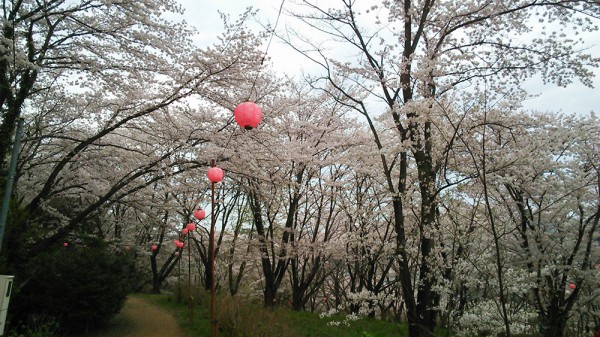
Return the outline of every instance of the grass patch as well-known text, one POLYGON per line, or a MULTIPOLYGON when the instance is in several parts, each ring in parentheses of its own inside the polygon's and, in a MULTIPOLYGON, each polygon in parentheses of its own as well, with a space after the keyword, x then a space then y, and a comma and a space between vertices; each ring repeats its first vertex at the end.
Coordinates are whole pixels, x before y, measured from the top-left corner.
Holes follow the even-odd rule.
MULTIPOLYGON (((261 303, 253 303, 243 299, 227 297, 226 298, 218 297, 215 301, 215 309, 216 315, 219 320, 219 337, 336 337, 340 336, 353 337, 369 337, 408 336, 406 325, 366 318, 351 322, 349 327, 343 324, 337 326, 328 324, 332 321, 343 321, 343 316, 337 316, 321 319, 318 314, 307 312, 296 312, 285 308, 265 309, 261 303)), ((205 337, 210 335, 209 308, 210 304, 208 294, 198 294, 194 302, 193 313, 193 321, 189 323, 189 311, 187 303, 179 302, 172 296, 158 295, 144 295, 150 300, 173 314, 176 318, 187 337, 205 337)))
MULTIPOLYGON (((365 318, 350 322, 349 326, 342 324, 334 325, 328 323, 334 321, 341 322, 345 318, 341 315, 321 319, 318 314, 307 312, 298 312, 283 308, 267 309, 263 307, 262 302, 253 302, 245 299, 226 297, 216 297, 215 302, 216 316, 219 320, 219 337, 336 337, 340 336, 349 337, 408 337, 408 329, 406 323, 393 323, 375 319, 365 318)), ((143 295, 148 300, 160 306, 175 316, 186 337, 203 337, 210 336, 210 327, 209 314, 210 300, 207 292, 194 295, 196 299, 193 308, 193 321, 189 323, 189 311, 187 303, 177 301, 174 296, 158 295, 143 295)), ((436 332, 436 336, 442 337, 453 336, 447 331, 440 328, 436 332)), ((514 335, 525 337, 532 337, 532 335, 514 335)))
POLYGON ((186 337, 203 336, 201 337, 211 336, 209 313, 207 309, 197 303, 194 303, 193 310, 193 319, 191 323, 189 320, 189 308, 187 303, 177 301, 173 296, 164 295, 148 294, 143 297, 158 305, 173 315, 184 332, 186 337))

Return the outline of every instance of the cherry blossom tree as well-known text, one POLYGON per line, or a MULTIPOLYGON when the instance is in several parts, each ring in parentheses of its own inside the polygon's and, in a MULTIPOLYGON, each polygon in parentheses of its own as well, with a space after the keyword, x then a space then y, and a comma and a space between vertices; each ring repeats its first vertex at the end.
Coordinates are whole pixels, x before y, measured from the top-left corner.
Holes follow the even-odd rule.
POLYGON ((290 45, 323 68, 322 75, 309 78, 314 87, 322 90, 362 115, 371 132, 380 154, 380 165, 393 208, 400 281, 404 298, 411 337, 432 336, 436 326, 439 297, 435 290, 438 245, 433 234, 438 226, 436 219, 440 193, 448 183, 439 179, 445 154, 453 142, 440 142, 439 132, 446 126, 434 124, 434 120, 452 93, 462 91, 484 79, 493 91, 506 92, 534 73, 539 73, 549 82, 565 86, 576 78, 589 85, 592 74, 588 66, 596 66, 598 61, 579 51, 582 41, 574 41, 558 32, 568 26, 573 32, 597 30, 594 20, 599 17, 597 4, 586 1, 559 2, 543 1, 466 1, 461 2, 409 1, 383 2, 381 6, 363 7, 356 1, 340 1, 326 6, 307 0, 290 10, 305 26, 327 36, 329 40, 316 41, 314 33, 309 37, 301 36, 290 29, 287 36, 290 45), (409 254, 409 231, 416 228, 417 255, 409 254), (543 32, 530 39, 525 38, 533 31, 536 20, 544 24, 543 32), (417 277, 413 279, 410 265, 417 266, 417 277))
MULTIPOLYGON (((343 212, 346 216, 345 233, 340 239, 344 241, 346 248, 346 272, 348 283, 348 289, 339 295, 349 303, 351 312, 357 313, 362 305, 361 300, 368 301, 369 315, 374 317, 376 304, 380 306, 379 311, 383 316, 387 310, 385 302, 380 299, 395 287, 396 280, 393 272, 397 262, 394 245, 395 237, 392 218, 388 216, 390 206, 387 202, 385 188, 378 183, 378 176, 370 176, 374 172, 355 171, 351 165, 343 186, 345 192, 338 196, 341 200, 343 212), (367 295, 367 298, 361 298, 359 294, 367 295)), ((372 161, 363 159, 360 164, 366 164, 372 161)), ((370 159, 373 156, 361 155, 370 159)))
POLYGON ((174 2, 160 2, 151 1, 139 2, 129 1, 116 3, 96 1, 87 1, 76 3, 59 0, 42 3, 31 1, 7 1, 2 8, 3 13, 2 84, 1 106, 3 112, 1 157, 5 166, 6 153, 16 121, 21 115, 26 102, 33 96, 46 94, 58 86, 84 87, 92 81, 109 82, 115 88, 102 93, 108 96, 110 92, 118 92, 114 76, 116 72, 126 72, 140 76, 152 74, 148 70, 153 69, 158 73, 168 71, 164 62, 167 56, 174 61, 182 58, 170 50, 167 38, 172 39, 173 45, 178 44, 182 47, 191 30, 182 25, 167 24, 159 17, 162 11, 180 12, 181 8, 174 2), (149 68, 140 63, 143 59, 148 59, 149 68), (172 37, 181 37, 177 41, 172 37))
POLYGON ((600 213, 598 192, 597 139, 592 135, 598 123, 596 118, 560 117, 534 115, 531 121, 520 115, 519 126, 502 123, 497 116, 491 116, 487 128, 484 152, 480 157, 484 161, 488 158, 488 172, 484 181, 488 206, 490 222, 497 222, 507 229, 503 237, 495 236, 496 240, 501 239, 506 250, 512 253, 521 264, 513 264, 533 277, 522 286, 529 291, 522 296, 537 311, 541 332, 545 336, 560 336, 566 334, 571 313, 574 308, 583 306, 598 288, 597 271, 593 269, 600 213), (510 156, 511 165, 497 159, 505 148, 512 148, 510 156), (517 141, 519 145, 514 147, 509 143, 517 141))
POLYGON ((234 22, 226 18, 224 32, 215 45, 204 49, 196 48, 190 39, 193 31, 185 25, 166 21, 163 17, 164 12, 181 12, 179 5, 170 1, 127 1, 121 2, 87 1, 76 4, 68 1, 35 2, 27 1, 12 1, 4 7, 2 78, 2 142, 9 140, 16 118, 26 117, 28 126, 24 139, 16 191, 20 207, 29 216, 15 219, 7 231, 8 254, 17 261, 28 259, 77 229, 84 223, 106 213, 107 207, 119 203, 136 202, 151 194, 158 181, 165 181, 161 191, 163 195, 180 186, 172 180, 190 169, 208 164, 198 153, 207 141, 209 133, 216 133, 228 121, 215 111, 227 111, 234 106, 222 95, 226 91, 230 98, 244 92, 230 89, 236 85, 257 80, 253 72, 260 67, 261 52, 256 49, 261 39, 242 28, 251 13, 247 12, 234 22), (77 203, 77 211, 67 216, 53 208, 51 200, 66 198, 77 203), (23 237, 33 233, 39 238, 22 247, 23 237), (48 215, 59 221, 58 226, 44 224, 48 215))
POLYGON ((581 315, 593 320, 594 313, 590 301, 595 295, 597 271, 593 270, 597 255, 597 246, 594 242, 597 235, 597 177, 593 171, 595 140, 592 129, 597 125, 596 117, 551 115, 521 112, 517 96, 512 99, 484 91, 465 96, 462 110, 446 110, 446 119, 453 122, 450 134, 455 140, 455 146, 448 152, 445 177, 457 183, 445 190, 440 199, 441 210, 438 217, 445 229, 440 236, 450 266, 444 274, 446 284, 442 294, 443 303, 448 305, 448 316, 455 322, 450 324, 467 334, 485 331, 506 333, 541 333, 545 335, 577 335, 576 317, 581 315))
MULTIPOLYGON (((341 125, 334 105, 327 113, 333 114, 317 120, 307 120, 316 128, 322 130, 321 137, 307 142, 300 147, 309 147, 299 151, 306 155, 312 151, 313 158, 309 161, 314 171, 314 176, 308 177, 304 183, 305 192, 300 202, 298 211, 295 217, 289 275, 291 291, 292 310, 304 310, 311 299, 323 297, 316 296, 328 274, 328 270, 325 266, 331 259, 333 255, 337 255, 330 246, 332 241, 343 240, 344 224, 346 217, 340 204, 343 197, 342 181, 347 177, 345 173, 346 166, 333 164, 340 161, 348 161, 350 152, 331 147, 324 135, 331 138, 341 125), (325 148, 320 143, 328 143, 325 148)), ((314 108, 326 109, 323 105, 314 108)), ((318 115, 313 113, 311 117, 318 115)))
POLYGON ((290 82, 284 87, 288 92, 263 103, 271 112, 259 129, 245 132, 243 136, 232 139, 232 151, 226 151, 225 156, 229 158, 228 166, 238 178, 248 197, 253 229, 256 233, 253 244, 260 256, 264 286, 263 293, 266 307, 275 305, 278 291, 289 273, 294 308, 301 309, 319 288, 324 276, 322 268, 328 254, 323 246, 331 239, 337 225, 335 219, 336 207, 327 205, 335 205, 335 197, 330 195, 331 191, 322 180, 333 179, 327 176, 328 168, 349 145, 341 141, 354 132, 353 124, 341 120, 342 106, 324 96, 312 96, 306 89, 290 82))

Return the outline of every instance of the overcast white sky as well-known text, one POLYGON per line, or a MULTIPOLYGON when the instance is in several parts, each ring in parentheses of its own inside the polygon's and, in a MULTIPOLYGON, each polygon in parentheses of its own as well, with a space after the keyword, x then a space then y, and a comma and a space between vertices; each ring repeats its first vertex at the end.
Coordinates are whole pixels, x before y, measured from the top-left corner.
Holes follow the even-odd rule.
MULTIPOLYGON (((203 44, 210 44, 223 29, 218 10, 231 15, 233 20, 248 7, 251 6, 259 10, 258 20, 261 22, 274 24, 281 4, 281 0, 215 0, 209 1, 187 0, 178 0, 186 10, 184 19, 190 24, 196 27, 199 33, 198 41, 203 44)), ((596 88, 588 88, 578 83, 573 84, 566 88, 557 87, 552 85, 544 86, 540 79, 533 79, 525 83, 525 88, 531 94, 540 94, 540 96, 528 100, 525 104, 525 108, 534 110, 571 113, 572 112, 586 114, 591 111, 600 112, 600 70, 595 69, 596 77, 594 81, 596 88)), ((301 55, 296 54, 288 47, 274 38, 269 48, 268 53, 275 68, 293 74, 293 70, 300 72, 300 67, 309 70, 313 65, 301 55)), ((600 57, 600 34, 590 35, 589 44, 596 46, 592 49, 595 57, 600 57)), ((284 27, 286 18, 282 13, 277 29, 284 27)), ((254 28, 260 29, 258 22, 254 28)))

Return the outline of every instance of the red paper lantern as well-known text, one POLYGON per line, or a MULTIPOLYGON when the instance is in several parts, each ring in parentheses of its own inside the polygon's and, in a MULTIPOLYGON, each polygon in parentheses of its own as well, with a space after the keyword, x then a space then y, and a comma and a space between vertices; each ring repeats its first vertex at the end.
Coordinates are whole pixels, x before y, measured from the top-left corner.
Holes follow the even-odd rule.
POLYGON ((177 248, 182 248, 184 245, 185 244, 181 241, 177 240, 176 239, 175 244, 177 248))
POLYGON ((257 127, 261 121, 262 117, 262 113, 261 109, 258 105, 253 102, 243 102, 236 107, 234 111, 234 116, 237 124, 241 127, 247 130, 250 130, 257 127))
POLYGON ((186 229, 189 231, 187 232, 193 232, 195 229, 195 224, 193 223, 189 223, 186 225, 186 229))
POLYGON ((152 251, 155 251, 157 249, 157 245, 152 245, 151 248, 152 251))
POLYGON ((187 227, 182 229, 182 233, 183 235, 187 235, 188 234, 188 230, 187 227))
POLYGON ((64 242, 63 245, 64 247, 68 247, 70 245, 66 242, 64 242))
POLYGON ((576 287, 577 286, 573 283, 569 284, 569 286, 570 289, 575 289, 576 287))
POLYGON ((205 211, 201 209, 196 209, 193 214, 196 219, 199 220, 203 220, 206 216, 206 215, 205 211))
POLYGON ((212 166, 214 167, 209 168, 207 172, 207 176, 210 181, 214 183, 217 183, 221 181, 224 177, 224 173, 222 169, 216 166, 212 166))

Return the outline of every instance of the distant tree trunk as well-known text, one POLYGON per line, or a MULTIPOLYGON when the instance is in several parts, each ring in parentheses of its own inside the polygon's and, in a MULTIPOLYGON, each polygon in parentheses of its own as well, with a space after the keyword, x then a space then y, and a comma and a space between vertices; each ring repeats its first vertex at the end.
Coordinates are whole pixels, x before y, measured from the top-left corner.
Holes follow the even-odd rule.
POLYGON ((265 228, 262 220, 261 209, 259 202, 253 199, 252 206, 254 217, 254 221, 259 239, 260 243, 261 263, 265 283, 263 292, 264 296, 264 305, 267 307, 273 307, 276 303, 276 293, 280 283, 277 280, 279 275, 283 275, 283 271, 281 270, 287 263, 280 260, 277 264, 277 268, 275 271, 273 266, 269 257, 269 252, 267 244, 265 228))
POLYGON ((159 271, 156 259, 161 246, 159 246, 157 250, 153 252, 150 258, 151 259, 152 279, 152 292, 157 294, 161 292, 162 285, 166 279, 169 276, 181 257, 180 255, 176 255, 174 250, 159 271))
POLYGON ((548 307, 548 311, 544 314, 540 315, 540 332, 542 337, 563 337, 565 332, 566 326, 567 321, 569 317, 560 307, 556 297, 552 304, 548 307))
MULTIPOLYGON (((174 252, 161 268, 159 271, 157 257, 163 246, 162 243, 163 243, 168 221, 169 217, 169 212, 164 212, 161 227, 160 225, 161 230, 157 241, 158 243, 155 250, 151 251, 150 260, 152 276, 152 293, 159 294, 161 291, 161 287, 164 281, 170 274, 176 263, 178 259, 172 259, 175 257, 174 252)), ((121 227, 120 223, 114 228, 121 227)))
POLYGON ((297 210, 298 204, 299 196, 295 196, 290 204, 284 232, 281 239, 282 247, 278 253, 274 251, 269 252, 269 240, 275 239, 271 237, 266 228, 262 218, 262 208, 256 191, 250 192, 250 207, 253 213, 254 224, 260 242, 259 249, 261 256, 261 262, 264 279, 264 303, 265 307, 272 307, 276 305, 276 295, 290 261, 285 246, 290 240, 293 221, 293 216, 297 210))
POLYGON ((204 276, 205 276, 204 285, 205 290, 209 291, 211 290, 212 274, 212 267, 210 263, 209 259, 203 259, 202 262, 205 271, 204 276))
POLYGON ((151 264, 152 280, 152 293, 159 294, 161 290, 161 284, 160 279, 158 273, 156 257, 156 252, 153 252, 151 256, 150 257, 151 264))
POLYGON ((200 259, 200 264, 204 267, 203 280, 203 286, 206 291, 211 291, 212 272, 210 257, 211 249, 210 242, 207 242, 200 240, 197 239, 192 236, 191 238, 191 242, 194 242, 200 259))
POLYGON ((228 275, 229 291, 231 296, 235 296, 237 293, 239 289, 246 264, 245 260, 244 262, 242 262, 239 270, 236 277, 234 277, 233 266, 231 263, 229 266, 228 275))
POLYGON ((291 261, 291 274, 292 305, 292 309, 298 311, 304 311, 309 300, 323 284, 325 278, 324 275, 320 275, 321 267, 321 257, 317 256, 313 261, 312 266, 307 266, 309 259, 305 259, 302 263, 299 263, 300 258, 293 258, 291 261))
POLYGON ((303 311, 308 300, 309 299, 305 298, 304 293, 306 289, 304 289, 300 287, 296 287, 292 288, 292 310, 299 311, 303 311))
MULTIPOLYGON (((240 215, 235 226, 233 237, 228 253, 230 261, 228 265, 228 285, 230 296, 236 296, 243 278, 247 262, 245 259, 241 262, 236 274, 235 270, 233 257, 236 255, 236 248, 238 248, 239 235, 242 229, 243 222, 240 214, 244 214, 244 210, 247 209, 247 198, 241 198, 240 188, 237 188, 234 200, 239 202, 240 207, 237 210, 238 215, 240 215)), ((246 257, 251 253, 251 245, 247 245, 246 250, 246 257)), ((252 229, 249 234, 248 240, 252 240, 252 229)))

